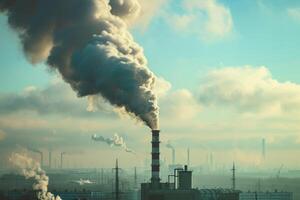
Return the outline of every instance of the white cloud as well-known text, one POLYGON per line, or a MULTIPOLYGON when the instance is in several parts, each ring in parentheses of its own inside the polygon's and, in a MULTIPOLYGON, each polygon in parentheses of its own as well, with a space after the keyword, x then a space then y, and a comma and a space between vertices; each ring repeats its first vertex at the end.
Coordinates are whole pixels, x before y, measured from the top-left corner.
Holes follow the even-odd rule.
POLYGON ((184 13, 180 15, 176 14, 171 14, 166 17, 172 26, 176 29, 184 32, 196 34, 200 36, 203 40, 207 41, 211 41, 223 38, 227 36, 232 32, 233 26, 233 20, 231 14, 230 9, 221 4, 216 0, 184 0, 184 13))
POLYGON ((220 106, 229 106, 234 108, 243 113, 259 115, 269 117, 288 115, 295 114, 299 116, 300 112, 300 85, 289 82, 279 82, 273 78, 269 70, 265 67, 259 67, 246 66, 242 67, 230 67, 214 70, 207 74, 202 81, 199 91, 199 96, 200 102, 207 105, 220 106))
POLYGON ((174 122, 179 120, 183 123, 189 122, 189 120, 195 117, 200 113, 201 109, 200 105, 199 104, 190 91, 186 89, 181 89, 170 93, 160 100, 161 114, 162 118, 167 118, 169 122, 170 121, 174 122))
POLYGON ((295 7, 297 8, 288 8, 287 11, 288 15, 292 18, 296 20, 300 20, 300 7, 295 7))

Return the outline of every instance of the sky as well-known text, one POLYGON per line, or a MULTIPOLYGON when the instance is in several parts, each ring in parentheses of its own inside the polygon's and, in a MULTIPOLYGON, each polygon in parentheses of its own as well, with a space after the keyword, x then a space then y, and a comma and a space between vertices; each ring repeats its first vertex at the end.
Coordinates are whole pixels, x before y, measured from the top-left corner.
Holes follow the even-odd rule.
MULTIPOLYGON (((159 98, 162 157, 171 162, 170 151, 165 146, 168 140, 177 148, 177 161, 183 164, 186 160, 186 149, 190 147, 192 164, 197 165, 205 164, 208 155, 213 154, 216 160, 216 165, 230 165, 234 160, 241 166, 259 166, 277 168, 283 163, 292 168, 300 168, 297 156, 300 152, 300 38, 300 2, 296 0, 243 0, 239 1, 221 0, 154 0, 150 3, 146 0, 139 0, 142 12, 134 19, 126 23, 134 39, 143 49, 148 62, 148 66, 158 79, 158 83, 155 89, 159 98), (267 144, 267 160, 263 160, 261 154, 261 144, 264 137, 267 144)), ((58 72, 50 68, 43 62, 32 65, 22 51, 22 45, 17 33, 8 26, 6 14, 0 14, 0 142, 1 156, 5 158, 16 149, 25 149, 30 146, 46 152, 50 150, 56 153, 58 159, 61 151, 70 152, 69 164, 86 167, 112 166, 116 157, 120 157, 124 166, 138 165, 142 166, 150 151, 150 130, 137 120, 112 106, 100 97, 97 98, 95 108, 89 109, 90 101, 86 97, 78 98, 69 85, 64 82, 58 72), (130 149, 135 150, 135 154, 125 152, 119 148, 96 142, 91 139, 92 133, 110 138, 116 133, 122 136, 130 149), (77 157, 71 152, 81 152, 77 157), (95 153, 99 159, 94 159, 95 153)))

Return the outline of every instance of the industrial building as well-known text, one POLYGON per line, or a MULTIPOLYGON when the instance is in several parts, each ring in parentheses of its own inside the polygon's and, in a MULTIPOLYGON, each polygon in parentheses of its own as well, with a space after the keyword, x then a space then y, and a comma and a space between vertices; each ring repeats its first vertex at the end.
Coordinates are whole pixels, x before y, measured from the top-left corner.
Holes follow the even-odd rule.
POLYGON ((241 200, 292 200, 293 198, 293 193, 289 192, 281 192, 276 191, 272 192, 246 192, 240 193, 239 198, 241 200))
POLYGON ((228 189, 227 190, 221 189, 205 189, 201 190, 192 188, 192 171, 188 170, 188 166, 186 165, 182 168, 175 168, 173 174, 168 175, 168 182, 162 184, 160 177, 160 162, 159 164, 160 157, 160 153, 159 144, 160 146, 159 136, 160 130, 152 130, 152 148, 151 181, 148 183, 141 183, 141 200, 191 200, 239 200, 239 191, 228 189))

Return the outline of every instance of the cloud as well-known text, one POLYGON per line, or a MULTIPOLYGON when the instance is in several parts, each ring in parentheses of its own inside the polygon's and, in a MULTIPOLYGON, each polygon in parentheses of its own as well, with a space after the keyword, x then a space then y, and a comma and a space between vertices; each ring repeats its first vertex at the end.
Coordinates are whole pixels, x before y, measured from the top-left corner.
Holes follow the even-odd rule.
POLYGON ((186 120, 188 121, 189 120, 193 118, 198 114, 201 112, 201 108, 199 104, 194 96, 189 90, 185 89, 178 89, 180 90, 173 91, 171 92, 160 100, 162 118, 166 118, 170 121, 175 121, 179 120, 182 122, 186 120))
POLYGON ((202 80, 198 93, 200 102, 206 105, 221 107, 228 106, 232 107, 242 113, 259 115, 268 117, 296 114, 300 114, 300 85, 289 82, 279 82, 273 78, 269 70, 265 67, 243 66, 245 67, 227 67, 210 71, 202 80))
POLYGON ((232 33, 233 27, 233 20, 231 14, 230 9, 221 4, 216 0, 183 0, 184 10, 183 14, 171 14, 166 17, 168 22, 176 29, 180 31, 195 34, 200 36, 200 38, 206 41, 212 41, 224 38, 232 33))
POLYGON ((300 21, 300 7, 296 7, 294 8, 288 8, 287 11, 288 15, 295 20, 300 21))
MULTIPOLYGON (((89 105, 86 98, 78 98, 69 86, 65 83, 61 81, 54 81, 46 87, 42 89, 32 86, 25 88, 21 93, 17 94, 0 94, 0 115, 15 113, 33 112, 42 115, 50 115, 75 116, 87 116, 96 116, 86 111, 89 105)), ((98 106, 98 109, 109 112, 108 110, 112 111, 109 104, 107 103, 101 98, 101 105, 98 106)))

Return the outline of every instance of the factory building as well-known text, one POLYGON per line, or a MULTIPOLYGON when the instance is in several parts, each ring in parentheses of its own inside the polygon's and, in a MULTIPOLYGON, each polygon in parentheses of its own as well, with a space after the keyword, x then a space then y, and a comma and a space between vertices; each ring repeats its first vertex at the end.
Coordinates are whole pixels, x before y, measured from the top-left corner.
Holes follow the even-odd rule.
POLYGON ((289 192, 280 192, 277 191, 273 192, 246 192, 240 193, 239 198, 239 200, 292 200, 293 198, 293 193, 289 192))
POLYGON ((239 191, 232 190, 216 189, 205 189, 201 190, 192 188, 192 171, 188 170, 188 166, 185 164, 184 168, 180 167, 172 169, 174 174, 168 175, 168 182, 162 184, 160 177, 160 165, 159 160, 160 156, 159 143, 160 145, 159 136, 160 130, 152 130, 152 150, 151 181, 147 183, 141 183, 141 200, 239 200, 239 191))

